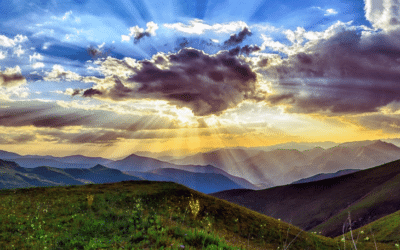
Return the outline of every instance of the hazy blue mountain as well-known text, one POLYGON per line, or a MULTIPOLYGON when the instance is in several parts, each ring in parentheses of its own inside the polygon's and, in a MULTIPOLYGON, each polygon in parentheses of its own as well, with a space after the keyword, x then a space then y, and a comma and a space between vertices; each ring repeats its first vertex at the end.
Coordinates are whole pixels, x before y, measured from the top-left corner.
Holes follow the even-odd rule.
MULTIPOLYGON (((258 190, 264 188, 266 188, 265 185, 255 185, 243 178, 235 176, 229 174, 224 171, 212 166, 195 166, 178 166, 178 169, 174 168, 172 169, 177 170, 184 171, 189 175, 193 175, 194 173, 211 174, 216 174, 221 175, 227 178, 234 183, 242 188, 245 188, 253 190, 258 190)), ((156 170, 151 170, 146 172, 128 171, 123 172, 127 174, 131 174, 135 176, 139 176, 147 180, 158 181, 171 181, 176 182, 177 179, 170 175, 164 176, 162 172, 156 172, 160 170, 166 169, 165 168, 161 168, 156 170)), ((181 177, 184 179, 187 177, 181 177)))
POLYGON ((81 155, 74 155, 70 156, 60 157, 59 160, 60 161, 67 163, 83 164, 87 164, 92 165, 100 164, 104 165, 113 162, 113 160, 103 158, 99 157, 89 157, 81 155))
MULTIPOLYGON (((150 172, 154 170, 167 168, 187 171, 195 173, 206 173, 221 174, 238 185, 244 188, 257 190, 292 183, 299 180, 321 174, 331 174, 346 169, 364 169, 395 160, 400 159, 400 148, 390 143, 377 140, 371 141, 346 142, 327 149, 318 147, 301 151, 294 149, 276 149, 269 151, 241 148, 226 148, 193 155, 167 162, 147 157, 132 154, 122 159, 114 161, 99 157, 89 157, 78 155, 61 157, 28 155, 24 156, 0 150, 0 154, 10 157, 18 157, 13 160, 22 167, 29 168, 44 166, 65 169, 88 169, 98 164, 130 174, 137 172, 150 172)), ((152 177, 164 180, 172 180, 168 177, 160 175, 152 177)), ((326 146, 332 142, 325 142, 326 146)))
POLYGON ((20 155, 15 153, 5 151, 1 150, 0 151, 0 159, 5 159, 3 160, 18 158, 16 157, 20 157, 20 155))
POLYGON ((153 170, 143 173, 136 173, 136 175, 148 180, 155 181, 172 181, 181 184, 198 191, 206 194, 220 191, 224 190, 237 189, 241 189, 244 187, 237 184, 225 176, 221 174, 209 173, 196 173, 188 171, 168 168, 153 170))
MULTIPOLYGON (((118 169, 127 173, 137 174, 137 172, 145 172, 148 179, 149 178, 156 178, 154 180, 163 180, 174 181, 169 178, 166 178, 158 176, 152 176, 150 172, 154 170, 167 168, 187 171, 189 175, 190 172, 195 173, 201 173, 220 174, 242 187, 240 188, 260 189, 260 187, 252 184, 244 178, 240 176, 236 175, 231 175, 225 171, 211 165, 204 166, 200 165, 178 165, 166 162, 161 161, 151 158, 139 156, 132 154, 127 157, 121 160, 116 161, 106 165, 112 168, 118 169)), ((146 176, 141 174, 140 176, 146 176)), ((263 184, 261 187, 265 187, 263 184)))
POLYGON ((144 172, 160 168, 172 168, 176 167, 176 165, 169 163, 160 161, 152 158, 139 156, 134 154, 132 154, 120 160, 119 160, 106 164, 109 167, 113 168, 118 169, 121 171, 131 171, 144 172))
POLYGON ((21 166, 27 168, 33 168, 41 166, 48 166, 58 168, 88 168, 94 165, 92 164, 78 163, 74 163, 62 162, 60 158, 54 157, 56 159, 51 159, 39 156, 30 156, 26 157, 21 157, 13 159, 9 159, 17 163, 21 166))
POLYGON ((173 161, 177 164, 198 164, 205 165, 209 164, 217 167, 232 175, 239 176, 244 178, 254 184, 264 184, 264 186, 269 187, 288 184, 298 180, 322 173, 334 173, 341 170, 348 169, 364 169, 400 159, 400 148, 392 144, 377 140, 373 141, 362 141, 345 143, 326 149, 319 147, 302 151, 291 149, 277 149, 269 151, 253 151, 250 153, 244 149, 239 149, 233 150, 223 149, 205 153, 197 154, 173 161))
POLYGON ((13 162, 0 160, 0 189, 20 188, 29 187, 75 185, 82 185, 88 183, 103 183, 118 182, 128 180, 144 180, 141 178, 125 174, 118 170, 109 168, 99 165, 89 169, 78 169, 80 168, 63 169, 45 166, 30 168, 24 168, 13 162))
MULTIPOLYGON (((73 185, 80 185, 90 183, 110 183, 131 180, 171 181, 185 185, 195 190, 205 193, 210 193, 224 190, 248 187, 252 187, 251 183, 246 182, 246 180, 236 177, 231 176, 227 177, 222 174, 218 174, 214 172, 224 172, 211 166, 200 166, 197 170, 204 173, 198 173, 189 171, 174 169, 156 169, 146 173, 142 173, 138 172, 126 174, 117 169, 111 168, 98 164, 90 168, 57 168, 45 166, 30 168, 26 168, 20 167, 16 162, 0 160, 0 189, 46 186, 73 185), (245 183, 244 187, 234 182, 245 183)), ((188 166, 192 171, 196 170, 196 166, 188 166)))

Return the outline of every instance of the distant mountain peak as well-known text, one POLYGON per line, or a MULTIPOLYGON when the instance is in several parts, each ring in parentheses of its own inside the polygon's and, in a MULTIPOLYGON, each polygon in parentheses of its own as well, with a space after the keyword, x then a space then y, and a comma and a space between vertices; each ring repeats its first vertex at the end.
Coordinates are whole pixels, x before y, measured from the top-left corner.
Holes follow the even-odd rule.
POLYGON ((108 169, 108 168, 100 164, 98 164, 93 167, 89 169, 92 170, 97 171, 104 170, 108 169))
POLYGON ((17 170, 19 170, 24 169, 18 165, 18 164, 13 161, 1 160, 0 158, 0 167, 12 169, 17 170))
POLYGON ((342 143, 337 146, 338 147, 352 147, 350 148, 357 147, 361 147, 368 146, 375 143, 380 140, 363 140, 365 141, 360 141, 348 142, 342 143))
POLYGON ((370 144, 370 146, 378 147, 384 149, 400 149, 400 148, 395 145, 391 143, 385 142, 380 140, 376 140, 376 141, 370 144))

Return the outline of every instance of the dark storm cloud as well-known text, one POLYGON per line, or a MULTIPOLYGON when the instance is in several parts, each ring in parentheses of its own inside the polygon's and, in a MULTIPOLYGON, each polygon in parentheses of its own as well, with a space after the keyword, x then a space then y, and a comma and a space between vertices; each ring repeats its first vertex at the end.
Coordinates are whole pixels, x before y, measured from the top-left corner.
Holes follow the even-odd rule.
POLYGON ((268 97, 268 101, 271 105, 282 104, 287 104, 289 112, 310 113, 319 112, 327 114, 338 114, 374 112, 394 101, 400 101, 400 60, 400 33, 377 33, 362 37, 361 32, 354 30, 343 30, 328 39, 322 39, 304 52, 299 52, 291 55, 279 65, 266 68, 264 72, 268 77, 275 79, 273 87, 279 93, 268 97))
POLYGON ((96 46, 91 45, 87 50, 88 55, 92 57, 94 59, 96 59, 100 57, 106 57, 110 54, 112 49, 114 49, 115 48, 110 48, 105 51, 104 51, 100 49, 95 47, 96 46))
MULTIPOLYGON (((102 95, 102 92, 98 90, 90 88, 90 89, 85 90, 83 94, 84 97, 90 97, 94 95, 102 95)), ((74 92, 75 94, 75 91, 74 92)))
POLYGON ((80 94, 81 90, 79 89, 74 89, 72 94, 70 95, 73 96, 80 94))
POLYGON ((25 133, 27 134, 21 134, 16 136, 7 134, 0 134, 0 144, 22 144, 28 142, 33 141, 36 139, 36 135, 25 133))
POLYGON ((126 133, 123 133, 111 131, 103 131, 105 132, 80 133, 73 136, 72 137, 68 135, 66 137, 67 142, 76 144, 91 143, 101 144, 104 143, 112 143, 116 142, 119 138, 126 138, 126 133))
POLYGON ((178 52, 181 49, 189 47, 195 47, 200 50, 216 48, 216 50, 220 46, 216 44, 211 41, 211 39, 206 40, 199 37, 192 38, 180 37, 175 40, 175 45, 174 52, 178 52))
POLYGON ((172 104, 181 107, 187 107, 191 109, 195 115, 202 116, 213 114, 219 114, 228 109, 236 106, 245 99, 259 100, 256 84, 257 76, 249 66, 236 57, 231 55, 227 50, 214 55, 209 55, 199 50, 191 48, 184 48, 177 53, 165 55, 159 54, 153 56, 152 61, 143 60, 138 62, 141 67, 134 68, 121 61, 117 62, 121 67, 128 68, 134 73, 133 76, 127 79, 125 85, 116 76, 114 87, 107 89, 98 89, 94 87, 85 91, 84 96, 95 96, 99 98, 108 98, 115 100, 140 99, 145 98, 167 100, 172 104), (92 95, 85 94, 88 90, 92 95), (128 87, 129 84, 135 87, 128 87))
POLYGON ((0 109, 0 126, 7 126, 14 127, 27 126, 32 125, 36 127, 41 127, 60 128, 66 126, 72 126, 85 125, 88 121, 89 117, 82 114, 74 114, 69 112, 57 110, 58 105, 48 104, 43 103, 41 106, 37 106, 33 103, 29 103, 29 105, 22 107, 21 106, 17 107, 15 106, 23 103, 13 103, 13 106, 9 107, 6 109, 0 109))
POLYGON ((62 143, 83 144, 87 143, 96 144, 106 144, 109 146, 123 139, 149 139, 172 138, 177 136, 176 132, 166 132, 152 131, 146 130, 133 132, 129 131, 110 131, 104 130, 83 132, 77 133, 66 133, 60 130, 56 131, 38 131, 38 134, 48 137, 44 140, 49 141, 57 141, 58 143, 62 143))
POLYGON ((135 34, 134 38, 134 42, 135 44, 139 43, 142 38, 146 37, 150 37, 151 35, 150 33, 145 31, 146 32, 139 32, 135 34))
POLYGON ((92 128, 106 128, 124 130, 132 132, 143 130, 174 129, 179 127, 176 122, 164 117, 160 117, 149 115, 141 115, 117 114, 113 111, 97 110, 84 110, 72 108, 65 108, 53 103, 47 103, 35 101, 20 102, 16 101, 8 103, 11 107, 4 108, 0 108, 0 126, 14 127, 29 126, 31 125, 40 128, 52 128, 61 129, 67 126, 82 126, 92 128))
POLYGON ((145 37, 155 36, 156 35, 155 31, 158 29, 158 25, 153 22, 149 22, 146 24, 147 28, 146 30, 138 27, 140 26, 131 27, 130 30, 131 31, 130 36, 133 36, 134 38, 134 43, 136 44, 142 39, 145 37))
POLYGON ((241 53, 248 55, 251 53, 258 51, 262 50, 261 49, 259 46, 255 45, 246 45, 240 49, 241 53))
POLYGON ((224 42, 224 46, 227 47, 234 46, 239 44, 244 41, 247 36, 251 36, 252 34, 248 28, 246 26, 244 29, 237 34, 235 34, 231 35, 229 39, 224 42))
MULTIPOLYGON (((321 82, 310 82, 313 80, 308 80, 307 86, 281 82, 279 89, 284 89, 281 94, 269 95, 266 100, 272 105, 285 104, 289 105, 288 111, 298 113, 314 113, 337 114, 346 114, 357 113, 376 112, 382 107, 387 105, 394 100, 399 99, 397 94, 400 90, 400 86, 392 86, 392 84, 383 83, 378 87, 374 85, 369 86, 362 82, 347 80, 332 82, 328 84, 321 82), (302 92, 307 94, 299 94, 302 92)), ((376 84, 379 85, 378 81, 376 84)))
POLYGON ((256 45, 250 45, 252 46, 246 45, 243 47, 241 47, 237 46, 236 48, 229 50, 229 55, 234 56, 236 56, 240 54, 244 54, 249 55, 249 54, 254 52, 259 51, 262 49, 256 45))
POLYGON ((257 62, 257 66, 261 68, 266 67, 268 64, 269 63, 269 59, 268 58, 264 58, 262 59, 257 62))
POLYGON ((38 131, 38 134, 48 137, 44 140, 49 141, 56 141, 59 143, 86 144, 84 143, 102 144, 106 144, 110 145, 116 142, 121 138, 127 138, 129 134, 125 132, 119 132, 102 130, 93 132, 70 133, 66 133, 60 130, 56 131, 38 131))
POLYGON ((383 132, 390 133, 396 133, 396 134, 400 132, 400 115, 391 115, 377 114, 373 114, 371 115, 363 116, 352 119, 359 124, 367 128, 375 130, 382 130, 383 132))
POLYGON ((5 73, 0 71, 0 86, 7 87, 13 87, 21 85, 25 83, 26 81, 25 77, 24 77, 20 74, 16 73, 10 74, 5 74, 5 73))

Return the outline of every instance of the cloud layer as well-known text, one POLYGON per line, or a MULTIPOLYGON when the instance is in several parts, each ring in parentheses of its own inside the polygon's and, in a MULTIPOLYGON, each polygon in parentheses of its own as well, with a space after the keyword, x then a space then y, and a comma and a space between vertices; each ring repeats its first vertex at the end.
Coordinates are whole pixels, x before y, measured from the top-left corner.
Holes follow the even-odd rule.
MULTIPOLYGON (((332 115, 351 114, 374 112, 391 103, 400 100, 399 92, 400 66, 399 59, 400 55, 400 33, 386 33, 361 30, 339 22, 335 28, 331 29, 329 36, 321 37, 321 39, 311 40, 302 46, 293 47, 289 56, 277 65, 266 67, 264 73, 272 80, 276 94, 268 96, 268 101, 273 105, 283 104, 287 106, 289 112, 308 113, 322 113, 332 115)), ((302 39, 308 34, 303 34, 302 39)))
POLYGON ((14 67, 16 68, 7 68, 4 72, 0 71, 0 86, 7 87, 5 88, 16 87, 22 85, 26 83, 26 79, 21 74, 21 70, 19 66, 14 67))
POLYGON ((385 31, 389 31, 400 27, 400 2, 397 0, 365 0, 365 5, 366 19, 370 21, 374 27, 378 29, 382 29, 385 31))
POLYGON ((189 107, 195 115, 201 116, 213 114, 219 114, 225 110, 234 107, 244 100, 249 99, 258 100, 260 94, 256 88, 257 75, 249 66, 226 50, 214 55, 209 55, 199 50, 191 48, 184 48, 177 53, 167 55, 160 53, 154 56, 151 61, 139 61, 135 67, 129 66, 126 62, 113 59, 113 63, 108 65, 111 67, 130 69, 132 75, 124 80, 123 77, 114 76, 113 85, 109 87, 97 86, 87 89, 83 93, 84 97, 108 98, 117 101, 131 99, 141 99, 145 98, 161 100, 166 100, 171 104, 181 107, 189 107))

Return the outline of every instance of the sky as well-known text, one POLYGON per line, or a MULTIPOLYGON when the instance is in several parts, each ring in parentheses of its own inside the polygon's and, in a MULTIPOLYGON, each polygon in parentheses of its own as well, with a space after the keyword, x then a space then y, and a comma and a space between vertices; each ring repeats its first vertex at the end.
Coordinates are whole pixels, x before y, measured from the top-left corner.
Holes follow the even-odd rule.
POLYGON ((0 6, 0 149, 18 153, 61 156, 76 154, 114 158, 125 156, 137 151, 164 152, 175 155, 191 154, 223 147, 256 147, 288 142, 309 142, 328 141, 341 142, 398 137, 400 130, 400 5, 398 0, 335 0, 243 1, 199 0, 195 1, 121 0, 2 0, 0 6))

